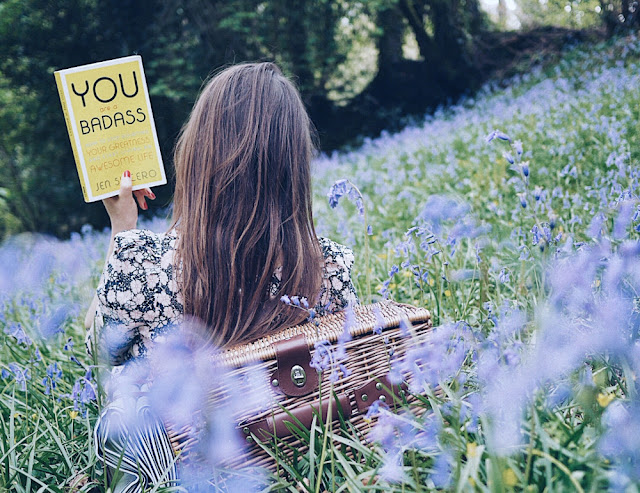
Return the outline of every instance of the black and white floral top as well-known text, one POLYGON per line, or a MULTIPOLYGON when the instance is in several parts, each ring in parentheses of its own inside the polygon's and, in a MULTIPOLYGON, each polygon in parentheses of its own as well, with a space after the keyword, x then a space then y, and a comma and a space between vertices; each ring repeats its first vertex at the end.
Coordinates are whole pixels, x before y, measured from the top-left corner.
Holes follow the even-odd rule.
MULTIPOLYGON (((181 291, 175 275, 173 264, 175 248, 178 235, 175 229, 167 233, 158 234, 147 230, 135 229, 116 234, 114 244, 114 251, 108 260, 101 277, 97 292, 99 303, 98 312, 103 318, 104 326, 109 328, 101 342, 106 344, 108 358, 113 365, 120 365, 132 358, 142 356, 172 326, 180 322, 183 314, 183 300, 181 291)), ((323 280, 318 304, 315 308, 318 313, 329 313, 341 310, 349 304, 358 304, 358 299, 351 277, 351 268, 354 262, 353 252, 348 248, 326 238, 318 238, 324 258, 323 280)), ((278 295, 280 281, 279 270, 274 273, 270 290, 272 296, 278 295)), ((91 348, 91 333, 89 333, 87 347, 91 348)))

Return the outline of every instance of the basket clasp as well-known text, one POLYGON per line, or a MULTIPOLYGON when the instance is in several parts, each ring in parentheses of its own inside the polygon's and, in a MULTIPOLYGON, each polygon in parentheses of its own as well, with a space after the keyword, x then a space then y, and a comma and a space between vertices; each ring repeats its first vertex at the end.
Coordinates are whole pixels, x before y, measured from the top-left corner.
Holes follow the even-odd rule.
POLYGON ((310 366, 311 358, 311 353, 305 336, 301 334, 285 340, 275 343, 277 367, 271 378, 272 386, 276 387, 274 382, 277 381, 277 388, 283 392, 286 396, 303 396, 318 390, 319 378, 317 371, 310 366))

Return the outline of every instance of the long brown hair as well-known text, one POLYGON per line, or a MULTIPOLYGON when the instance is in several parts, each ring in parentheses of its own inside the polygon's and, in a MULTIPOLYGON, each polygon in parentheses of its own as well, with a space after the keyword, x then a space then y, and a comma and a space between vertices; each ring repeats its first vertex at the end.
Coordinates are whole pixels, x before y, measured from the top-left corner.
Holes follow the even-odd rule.
POLYGON ((211 341, 218 345, 229 345, 260 336, 272 328, 295 324, 305 319, 305 313, 279 301, 282 294, 305 296, 311 305, 316 302, 321 280, 321 254, 312 219, 310 165, 313 149, 312 136, 313 128, 296 88, 272 62, 230 66, 215 76, 206 84, 181 132, 175 151, 176 185, 172 226, 179 231, 176 259, 184 302, 185 315, 193 315, 205 322, 211 331, 211 341), (280 291, 274 297, 270 291, 273 273, 282 266, 280 291))

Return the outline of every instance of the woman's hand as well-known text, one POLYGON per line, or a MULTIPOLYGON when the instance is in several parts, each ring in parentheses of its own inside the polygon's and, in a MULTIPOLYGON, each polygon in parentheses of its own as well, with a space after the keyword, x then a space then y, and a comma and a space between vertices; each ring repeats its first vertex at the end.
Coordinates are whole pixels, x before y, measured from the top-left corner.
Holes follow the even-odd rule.
POLYGON ((135 199, 143 210, 147 210, 146 198, 155 199, 155 194, 148 188, 132 192, 132 181, 130 171, 125 171, 121 177, 120 192, 118 196, 104 199, 103 202, 111 221, 112 233, 113 234, 135 228, 137 224, 138 212, 135 199))

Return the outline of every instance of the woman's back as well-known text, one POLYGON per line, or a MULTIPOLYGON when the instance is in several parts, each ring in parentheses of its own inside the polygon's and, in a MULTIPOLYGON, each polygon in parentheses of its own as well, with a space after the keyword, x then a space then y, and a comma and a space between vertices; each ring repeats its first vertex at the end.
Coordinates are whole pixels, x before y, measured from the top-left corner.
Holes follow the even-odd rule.
MULTIPOLYGON (((132 229, 116 235, 113 255, 109 258, 98 287, 99 308, 106 327, 112 334, 105 333, 103 349, 112 365, 120 365, 130 359, 145 355, 155 341, 173 327, 181 323, 184 315, 184 301, 179 272, 174 267, 175 254, 179 236, 175 229, 163 234, 154 233, 148 230, 132 229)), ((359 302, 351 278, 351 267, 354 260, 352 250, 326 238, 318 238, 324 261, 322 268, 322 282, 316 305, 313 309, 320 315, 341 310, 349 303, 353 304, 359 302)), ((272 276, 269 291, 270 298, 277 299, 285 295, 294 297, 295 293, 281 292, 281 269, 276 269, 272 276)), ((225 284, 218 289, 228 289, 225 284)))

